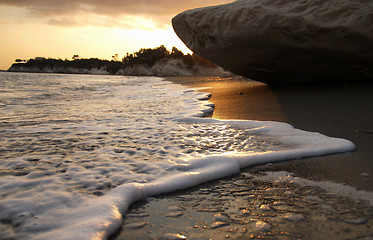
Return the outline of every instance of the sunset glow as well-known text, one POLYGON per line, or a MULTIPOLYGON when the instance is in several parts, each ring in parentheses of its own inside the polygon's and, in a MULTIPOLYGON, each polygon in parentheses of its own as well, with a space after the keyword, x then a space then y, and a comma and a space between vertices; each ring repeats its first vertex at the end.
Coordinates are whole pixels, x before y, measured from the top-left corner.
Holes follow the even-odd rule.
POLYGON ((170 0, 157 1, 143 0, 134 2, 126 0, 112 0, 98 3, 90 0, 72 1, 68 0, 62 1, 33 1, 22 1, 0 0, 0 42, 2 50, 0 52, 0 70, 7 70, 16 59, 27 59, 38 57, 69 59, 74 55, 86 58, 96 57, 102 59, 110 59, 113 55, 118 54, 120 60, 127 52, 131 53, 137 51, 141 48, 151 48, 163 45, 170 49, 174 46, 186 53, 190 52, 174 33, 171 24, 172 17, 182 11, 192 8, 231 2, 227 0, 216 0, 202 1, 198 0, 174 2, 170 0))

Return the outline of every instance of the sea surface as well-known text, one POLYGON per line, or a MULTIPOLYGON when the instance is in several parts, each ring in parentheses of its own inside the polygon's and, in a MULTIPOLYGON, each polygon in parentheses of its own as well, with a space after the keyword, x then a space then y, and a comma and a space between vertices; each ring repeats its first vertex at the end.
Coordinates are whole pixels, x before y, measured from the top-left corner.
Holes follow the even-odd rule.
POLYGON ((129 77, 125 76, 6 73, 2 72, 0 79, 0 239, 104 239, 117 230, 127 209, 133 202, 151 196, 188 188, 206 182, 238 173, 244 167, 277 161, 350 151, 354 149, 354 144, 346 140, 328 137, 321 134, 299 130, 285 123, 233 120, 225 121, 209 118, 214 106, 208 101, 209 95, 168 82, 156 77, 129 77))

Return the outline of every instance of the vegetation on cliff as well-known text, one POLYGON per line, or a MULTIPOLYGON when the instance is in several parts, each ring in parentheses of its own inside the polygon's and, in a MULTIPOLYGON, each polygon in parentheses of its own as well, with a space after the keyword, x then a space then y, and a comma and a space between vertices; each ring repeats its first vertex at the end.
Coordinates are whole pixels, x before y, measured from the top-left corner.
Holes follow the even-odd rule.
POLYGON ((87 59, 81 58, 77 55, 73 55, 72 60, 64 59, 66 60, 40 57, 28 60, 16 59, 15 62, 8 71, 24 71, 41 72, 70 73, 87 73, 92 70, 98 70, 112 74, 117 74, 122 70, 138 65, 143 65, 147 67, 152 67, 158 62, 167 61, 173 59, 178 59, 183 62, 184 66, 187 68, 191 68, 196 65, 207 67, 217 67, 214 64, 196 55, 185 54, 176 48, 174 46, 171 51, 168 50, 162 45, 154 49, 144 48, 134 53, 128 54, 120 62, 117 55, 113 56, 113 60, 104 60, 96 58, 91 58, 87 59))

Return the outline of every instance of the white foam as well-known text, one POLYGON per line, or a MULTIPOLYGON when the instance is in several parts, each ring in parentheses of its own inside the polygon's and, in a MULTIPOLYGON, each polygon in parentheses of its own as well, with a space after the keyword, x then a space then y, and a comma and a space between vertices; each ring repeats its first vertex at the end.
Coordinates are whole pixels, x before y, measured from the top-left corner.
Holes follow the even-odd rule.
MULTIPOLYGON (((134 201, 157 195, 187 188, 209 181, 238 173, 241 168, 270 162, 350 151, 354 149, 354 144, 347 140, 332 138, 316 133, 299 130, 285 123, 250 121, 222 121, 214 119, 200 118, 212 111, 212 104, 197 99, 206 98, 206 94, 194 92, 177 85, 172 85, 157 78, 126 78, 104 77, 104 79, 89 79, 83 75, 75 78, 86 78, 76 80, 72 76, 56 75, 62 78, 57 89, 44 89, 53 93, 47 95, 61 98, 57 94, 63 88, 68 96, 68 100, 56 100, 58 104, 52 107, 42 105, 51 100, 44 98, 26 97, 16 101, 26 103, 21 106, 25 116, 31 116, 42 123, 29 122, 25 125, 9 126, 4 130, 3 147, 12 146, 17 150, 24 151, 22 155, 10 155, 0 163, 2 172, 24 169, 30 171, 24 176, 7 175, 0 178, 0 209, 2 222, 11 222, 11 227, 1 224, 0 229, 6 229, 6 237, 18 239, 105 239, 118 228, 122 220, 122 215, 134 201), (46 111, 55 117, 68 116, 76 116, 71 120, 54 123, 55 119, 45 119, 45 116, 33 115, 35 109, 42 113, 46 111), (97 191, 104 196, 94 196, 97 191), (13 146, 14 141, 20 145, 13 146)), ((10 110, 5 112, 9 118, 18 119, 10 110)), ((44 75, 40 75, 38 80, 42 88, 44 75)), ((4 99, 7 105, 15 100, 4 99)))
MULTIPOLYGON (((186 162, 185 164, 188 171, 162 178, 146 184, 124 185, 113 190, 104 198, 113 198, 112 202, 117 202, 118 206, 121 211, 125 211, 132 202, 151 196, 183 189, 194 186, 201 183, 228 176, 239 172, 240 168, 247 167, 251 165, 296 158, 300 158, 353 150, 354 146, 351 142, 342 139, 330 138, 317 133, 311 133, 295 129, 286 124, 270 122, 238 121, 229 121, 229 123, 236 126, 250 128, 254 132, 267 132, 267 134, 275 136, 282 136, 283 140, 298 144, 297 148, 288 150, 250 154, 234 153, 230 153, 208 157, 201 159, 193 159, 186 162)), ((209 121, 214 122, 217 120, 210 120, 204 119, 203 122, 209 121)), ((110 221, 108 217, 107 221, 110 221)))
MULTIPOLYGON (((271 134, 284 136, 284 139, 297 140, 300 148, 276 152, 249 154, 235 154, 231 153, 219 155, 210 156, 200 159, 192 159, 185 162, 183 167, 185 171, 142 184, 134 183, 122 185, 114 189, 106 195, 89 203, 94 206, 89 206, 87 211, 79 211, 78 223, 71 224, 71 220, 67 226, 68 232, 74 232, 72 236, 86 239, 91 237, 94 232, 95 236, 104 237, 113 232, 121 221, 121 217, 120 212, 125 212, 129 205, 135 201, 159 194, 171 192, 187 188, 209 181, 238 173, 240 168, 256 164, 309 156, 353 150, 353 144, 345 140, 337 139, 331 139, 325 136, 315 133, 310 133, 294 129, 290 126, 286 124, 268 123, 267 125, 258 122, 228 121, 232 124, 248 127, 253 127, 255 131, 270 131, 271 134), (86 221, 86 218, 90 219, 89 225, 80 226, 86 221), (82 227, 87 230, 88 235, 81 232, 82 227), (86 212, 89 212, 88 217, 81 214, 86 212), (287 134, 291 137, 286 137, 282 134, 287 134), (95 213, 94 209, 100 210, 95 213)), ((53 236, 63 229, 59 229, 51 235, 47 235, 46 239, 53 236)), ((72 239, 68 235, 66 239, 72 239)), ((74 216, 67 219, 74 219, 74 216)))

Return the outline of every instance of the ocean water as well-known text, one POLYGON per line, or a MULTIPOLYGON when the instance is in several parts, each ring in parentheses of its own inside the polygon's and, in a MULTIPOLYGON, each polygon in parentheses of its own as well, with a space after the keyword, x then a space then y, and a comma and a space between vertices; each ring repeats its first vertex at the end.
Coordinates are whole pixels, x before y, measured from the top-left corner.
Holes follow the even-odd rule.
POLYGON ((243 167, 277 161, 350 151, 354 149, 354 144, 346 140, 328 137, 321 134, 299 130, 285 123, 249 121, 224 121, 208 118, 213 109, 206 93, 202 93, 153 77, 134 77, 118 76, 0 73, 0 239, 105 239, 119 227, 123 216, 131 203, 148 197, 194 186, 198 184, 238 173, 243 167))

